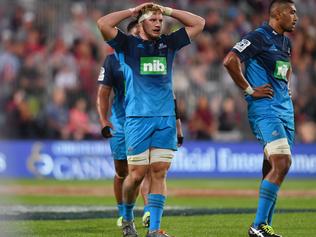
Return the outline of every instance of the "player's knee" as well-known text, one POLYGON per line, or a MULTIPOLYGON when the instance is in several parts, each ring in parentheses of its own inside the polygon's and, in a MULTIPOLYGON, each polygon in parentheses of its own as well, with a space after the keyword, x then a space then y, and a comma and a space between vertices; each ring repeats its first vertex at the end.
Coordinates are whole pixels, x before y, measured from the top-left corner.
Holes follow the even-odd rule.
POLYGON ((289 156, 284 163, 284 164, 281 170, 281 175, 285 177, 287 174, 291 166, 292 161, 291 160, 289 156))
POLYGON ((128 170, 117 170, 115 175, 117 179, 119 179, 123 180, 127 177, 128 173, 128 170))
POLYGON ((169 165, 167 166, 169 166, 172 160, 174 156, 174 151, 169 149, 160 149, 156 148, 158 149, 152 149, 150 152, 150 164, 159 162, 168 163, 169 165))
POLYGON ((129 165, 149 165, 149 151, 147 148, 147 150, 139 154, 127 156, 127 161, 129 165))
POLYGON ((167 175, 167 170, 163 170, 157 171, 155 173, 154 169, 151 174, 153 180, 161 180, 166 179, 167 175))
POLYGON ((167 172, 171 164, 171 162, 173 155, 173 151, 171 150, 157 149, 155 149, 151 151, 151 157, 150 155, 151 163, 150 170, 152 179, 158 180, 166 178, 167 172))
POLYGON ((286 138, 280 138, 282 139, 275 140, 271 142, 266 144, 264 151, 267 156, 268 157, 270 157, 272 155, 291 155, 291 152, 290 147, 286 138))
POLYGON ((272 169, 275 174, 276 175, 282 178, 284 178, 287 174, 290 168, 291 164, 291 157, 288 155, 273 155, 275 156, 271 156, 270 160, 272 160, 272 169))
POLYGON ((138 185, 140 185, 142 181, 143 180, 145 175, 144 172, 138 171, 136 170, 135 172, 135 169, 133 173, 132 171, 129 175, 130 178, 133 182, 134 183, 138 185))
POLYGON ((128 174, 128 167, 126 163, 122 164, 123 163, 117 163, 119 162, 115 163, 115 170, 116 174, 115 175, 117 179, 125 179, 128 174))

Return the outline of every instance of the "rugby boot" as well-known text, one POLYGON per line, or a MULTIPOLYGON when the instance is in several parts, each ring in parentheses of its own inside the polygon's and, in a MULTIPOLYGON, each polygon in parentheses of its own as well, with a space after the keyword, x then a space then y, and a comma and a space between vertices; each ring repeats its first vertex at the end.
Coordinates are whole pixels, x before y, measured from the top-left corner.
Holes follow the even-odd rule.
POLYGON ((137 232, 133 221, 125 221, 123 218, 122 223, 122 227, 123 237, 139 237, 139 236, 137 232))
POLYGON ((250 226, 248 233, 249 237, 282 237, 281 235, 275 234, 273 228, 270 226, 266 224, 260 224, 258 228, 253 227, 255 226, 250 226))

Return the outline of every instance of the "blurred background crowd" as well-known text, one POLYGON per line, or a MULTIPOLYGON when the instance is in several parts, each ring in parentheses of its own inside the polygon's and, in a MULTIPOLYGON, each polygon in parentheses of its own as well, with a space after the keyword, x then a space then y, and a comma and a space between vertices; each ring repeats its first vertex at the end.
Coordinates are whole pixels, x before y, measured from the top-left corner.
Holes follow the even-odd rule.
MULTIPOLYGON (((83 1, 57 0, 38 1, 34 0, 0 0, 0 30, 1 34, 0 57, 0 138, 5 139, 100 139, 100 130, 95 105, 98 73, 105 57, 113 50, 105 44, 96 26, 97 19, 110 12, 136 6, 145 1, 137 0, 112 1, 108 0, 87 0, 83 1)), ((203 33, 188 47, 181 50, 176 59, 173 72, 175 93, 186 140, 193 139, 221 141, 238 141, 255 139, 250 130, 247 118, 247 107, 242 94, 222 66, 223 57, 238 40, 248 32, 262 24, 268 18, 267 11, 269 0, 165 0, 158 3, 171 7, 188 10, 206 18, 206 24, 203 33)), ((293 43, 291 91, 295 107, 297 142, 306 143, 316 142, 316 18, 314 13, 316 9, 316 0, 295 0, 300 19, 295 32, 289 35, 293 43)), ((170 32, 180 27, 179 23, 171 18, 165 17, 164 32, 170 32)), ((123 31, 129 20, 120 25, 123 31)))

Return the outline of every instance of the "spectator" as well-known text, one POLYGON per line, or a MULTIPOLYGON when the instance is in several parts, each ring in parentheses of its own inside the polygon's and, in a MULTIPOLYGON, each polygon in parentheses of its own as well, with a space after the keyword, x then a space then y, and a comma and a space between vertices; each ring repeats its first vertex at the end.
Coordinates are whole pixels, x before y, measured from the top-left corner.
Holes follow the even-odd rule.
POLYGON ((71 109, 69 113, 69 119, 68 128, 72 139, 79 140, 91 138, 91 132, 92 132, 91 128, 89 115, 87 113, 87 103, 86 99, 82 98, 80 98, 76 100, 75 104, 71 109))
POLYGON ((69 113, 68 109, 66 105, 66 95, 64 89, 55 87, 53 91, 51 99, 46 108, 45 114, 45 118, 47 122, 46 129, 47 134, 45 135, 49 138, 67 139, 70 138, 68 127, 67 128, 69 117, 69 113))
MULTIPOLYGON (((28 1, 27 8, 18 5, 21 1, 2 0, 1 6, 10 5, 10 10, 2 9, 0 16, 1 42, 0 51, 0 129, 11 131, 4 137, 17 138, 44 137, 52 139, 68 137, 64 133, 50 131, 46 133, 43 124, 51 124, 45 104, 49 103, 47 107, 52 106, 50 93, 55 86, 64 88, 64 101, 62 107, 65 113, 69 114, 69 107, 80 97, 85 96, 89 105, 94 104, 96 92, 95 82, 101 61, 112 49, 104 43, 96 26, 96 21, 103 12, 130 7, 141 1, 131 0, 110 2, 106 1, 78 1, 64 0, 58 4, 54 1, 28 1), (33 127, 32 131, 26 127, 33 127), (17 131, 20 127, 24 131, 17 131)), ((244 96, 231 83, 221 65, 224 55, 243 34, 256 27, 265 19, 268 5, 268 1, 242 1, 238 0, 216 1, 201 0, 197 1, 184 0, 186 1, 172 1, 173 7, 188 8, 206 19, 205 29, 191 47, 181 50, 174 62, 174 84, 175 92, 182 100, 179 107, 182 111, 183 130, 192 134, 192 138, 219 139, 219 135, 236 130, 240 135, 238 139, 254 139, 247 125, 239 124, 240 118, 246 117, 246 112, 237 106, 244 96), (212 108, 201 112, 197 102, 200 95, 207 95, 212 108), (226 110, 232 107, 230 99, 222 95, 232 94, 235 105, 232 113, 226 110), (199 122, 193 123, 197 117, 199 122), (216 121, 220 121, 217 128, 216 121)), ((316 1, 300 1, 297 7, 302 16, 295 33, 289 35, 293 43, 293 74, 291 82, 292 97, 295 105, 298 142, 316 142, 316 138, 312 136, 306 138, 316 125, 315 98, 314 94, 316 81, 316 24, 313 14, 316 7, 316 1)), ((170 32, 180 27, 177 21, 168 18, 164 30, 170 32)), ((93 115, 93 105, 84 112, 93 115)), ((186 139, 190 139, 189 134, 186 139)))
POLYGON ((202 96, 198 98, 197 106, 195 111, 189 123, 189 129, 191 137, 195 139, 201 140, 212 139, 216 129, 215 121, 212 113, 209 107, 209 105, 208 100, 206 96, 202 96))
POLYGON ((8 103, 6 108, 7 118, 6 129, 7 127, 7 136, 12 138, 27 139, 38 137, 39 133, 36 121, 33 117, 27 100, 25 90, 19 89, 13 93, 12 99, 8 103))
POLYGON ((219 128, 218 126, 219 131, 229 132, 238 129, 238 128, 240 121, 240 116, 236 110, 236 106, 234 101, 232 97, 226 97, 223 102, 219 116, 219 128))

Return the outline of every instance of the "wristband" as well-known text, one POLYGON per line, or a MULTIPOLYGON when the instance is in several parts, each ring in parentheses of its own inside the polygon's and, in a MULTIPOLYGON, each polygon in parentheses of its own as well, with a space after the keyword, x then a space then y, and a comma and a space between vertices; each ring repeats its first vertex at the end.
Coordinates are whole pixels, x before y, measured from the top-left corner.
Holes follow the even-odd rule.
POLYGON ((246 94, 251 95, 254 93, 254 89, 249 85, 244 91, 246 94))
POLYGON ((169 7, 164 7, 163 10, 163 15, 170 16, 171 16, 173 9, 169 7))
POLYGON ((178 146, 182 146, 183 145, 184 137, 182 136, 178 136, 177 139, 177 144, 178 146))
POLYGON ((132 15, 134 14, 135 10, 135 8, 129 8, 128 10, 130 11, 132 15))
POLYGON ((112 136, 111 131, 109 126, 105 126, 101 131, 102 136, 105 138, 111 138, 112 136))

